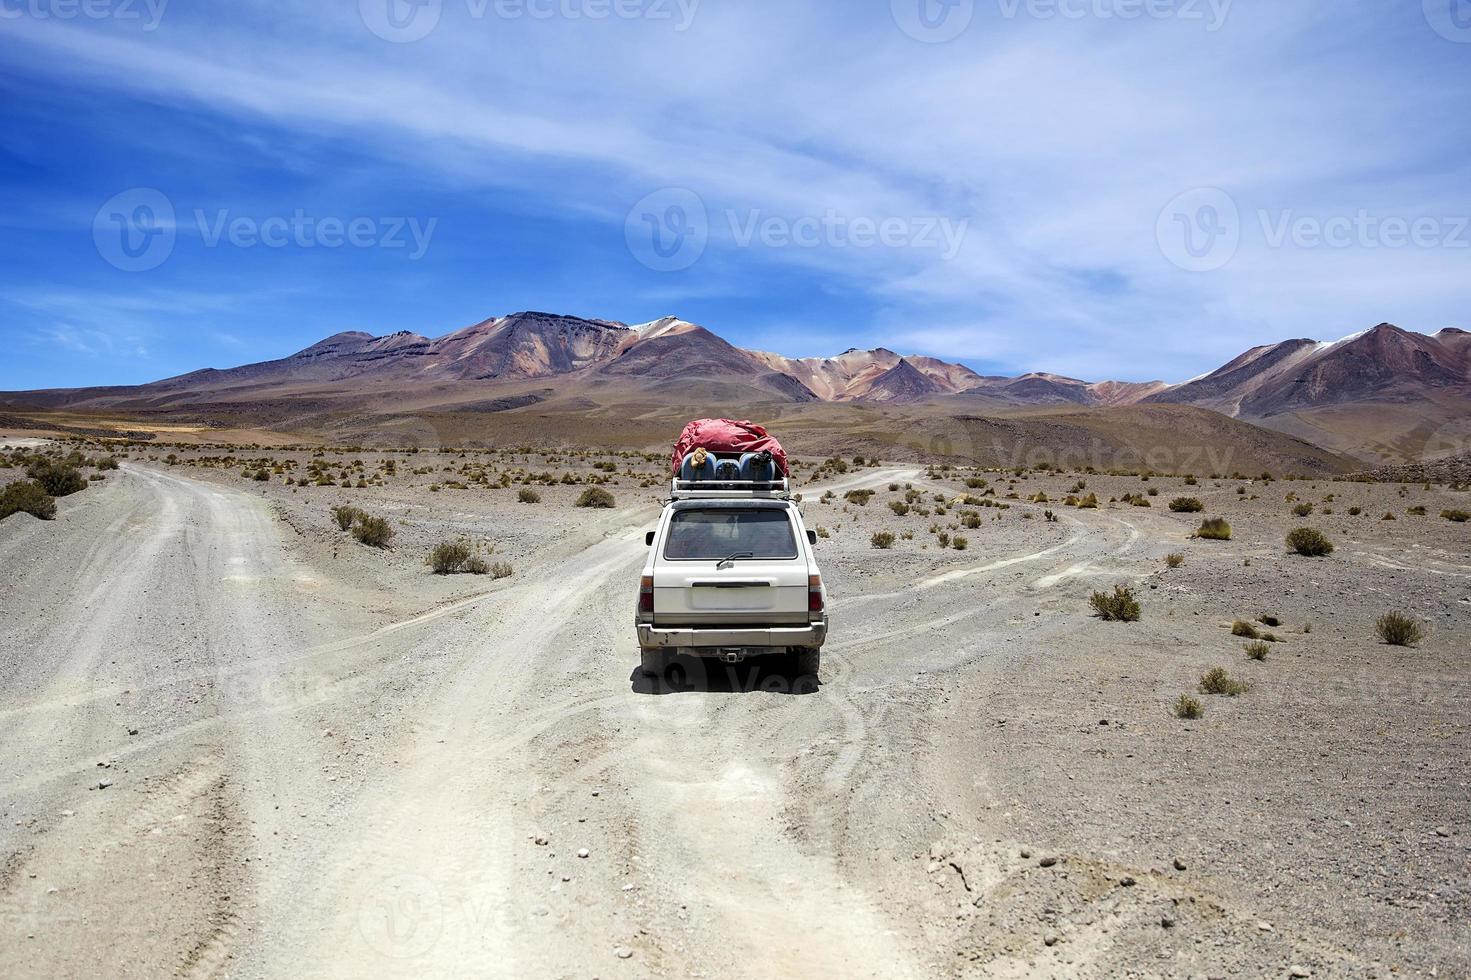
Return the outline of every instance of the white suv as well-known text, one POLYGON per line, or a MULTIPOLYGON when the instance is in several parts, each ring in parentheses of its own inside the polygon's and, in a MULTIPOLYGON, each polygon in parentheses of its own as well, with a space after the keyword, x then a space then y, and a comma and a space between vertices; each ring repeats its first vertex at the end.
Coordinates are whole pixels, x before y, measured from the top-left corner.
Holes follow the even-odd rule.
POLYGON ((646 534, 650 552, 642 572, 636 624, 645 675, 662 675, 671 655, 710 657, 733 663, 755 656, 788 655, 798 676, 817 676, 828 625, 826 594, 812 550, 818 536, 806 528, 783 478, 762 490, 675 481, 673 496, 663 509, 657 529, 646 534))

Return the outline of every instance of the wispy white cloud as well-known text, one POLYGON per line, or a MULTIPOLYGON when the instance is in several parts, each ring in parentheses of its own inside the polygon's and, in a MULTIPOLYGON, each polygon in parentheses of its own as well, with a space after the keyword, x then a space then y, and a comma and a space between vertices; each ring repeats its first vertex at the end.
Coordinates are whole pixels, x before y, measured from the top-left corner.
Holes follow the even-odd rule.
MULTIPOLYGON (((178 11, 163 30, 146 34, 107 24, 28 20, 11 28, 7 59, 42 74, 64 65, 67 82, 351 142, 382 168, 376 180, 403 172, 469 196, 486 186, 524 191, 523 208, 620 228, 629 205, 659 186, 691 187, 712 215, 706 268, 726 268, 744 288, 773 262, 870 299, 871 322, 848 330, 922 352, 1089 377, 1187 377, 1254 343, 1300 334, 1337 335, 1386 318, 1433 330, 1471 301, 1471 249, 1272 247, 1261 232, 1257 211, 1454 217, 1468 213, 1465 112, 1471 77, 1422 70, 1426 57, 1447 65, 1461 52, 1429 30, 1416 9, 1375 9, 1347 19, 1329 8, 1236 2, 1217 32, 1184 22, 1008 19, 983 3, 970 33, 946 45, 919 45, 882 17, 782 4, 701 5, 688 32, 650 23, 466 19, 467 6, 446 2, 441 28, 415 45, 385 44, 362 27, 355 4, 292 5, 242 2, 228 24, 178 11), (756 212, 789 219, 830 213, 868 219, 942 217, 968 224, 955 258, 920 248, 747 247, 734 242, 725 215, 756 212), (1227 189, 1242 215, 1242 243, 1230 263, 1207 273, 1171 264, 1156 237, 1156 220, 1170 199, 1197 186, 1227 189)), ((710 278, 641 294, 678 312, 678 300, 720 295, 710 278)), ((146 316, 157 297, 111 306, 119 316, 146 316)))

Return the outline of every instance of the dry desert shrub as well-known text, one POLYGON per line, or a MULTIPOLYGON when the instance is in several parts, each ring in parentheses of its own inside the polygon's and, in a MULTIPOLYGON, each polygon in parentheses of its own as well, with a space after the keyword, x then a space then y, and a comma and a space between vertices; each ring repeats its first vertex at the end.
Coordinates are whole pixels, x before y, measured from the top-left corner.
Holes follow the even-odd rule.
POLYGON ((1471 515, 1467 511, 1456 509, 1449 509, 1442 512, 1440 516, 1449 521, 1460 523, 1464 523, 1471 519, 1471 515))
POLYGON ((1313 528, 1302 527, 1289 532, 1286 538, 1286 543, 1293 551, 1302 556, 1317 557, 1325 556, 1332 553, 1334 546, 1325 535, 1313 528))
POLYGON ((1249 622, 1239 619, 1234 621, 1231 629, 1232 635, 1239 637, 1250 639, 1257 639, 1260 635, 1254 625, 1249 622))
POLYGON ((39 484, 45 493, 53 497, 63 497, 80 491, 85 488, 87 482, 74 467, 63 462, 40 460, 27 467, 27 475, 39 484))
POLYGON ((1167 567, 1173 569, 1181 567, 1184 563, 1185 559, 1184 555, 1180 553, 1170 553, 1165 556, 1164 561, 1167 567))
POLYGON ((892 548, 895 538, 892 532, 884 531, 874 533, 871 537, 871 546, 876 549, 886 550, 892 548))
POLYGON ((393 537, 395 532, 391 525, 385 518, 363 514, 353 526, 352 533, 359 542, 373 547, 386 548, 393 537))
POLYGON ((1247 657, 1252 660, 1259 661, 1264 661, 1270 649, 1270 645, 1265 640, 1256 640, 1246 644, 1244 648, 1247 657))
POLYGON ((615 498, 612 493, 600 487, 589 487, 583 491, 577 500, 575 506, 582 508, 610 509, 616 506, 615 498))
POLYGON ((42 520, 55 519, 56 509, 55 499, 38 483, 29 481, 19 481, 8 484, 0 492, 0 520, 23 511, 42 520))
POLYGON ((1397 646, 1413 646, 1423 638, 1423 630, 1414 619, 1396 612, 1390 612, 1382 616, 1376 621, 1375 628, 1377 634, 1386 644, 1397 646))
POLYGON ((520 503, 527 504, 536 504, 541 502, 541 497, 536 491, 529 488, 523 488, 518 491, 517 499, 520 503))
POLYGON ((1135 622, 1139 620, 1141 613, 1139 604, 1132 591, 1125 586, 1116 585, 1112 593, 1098 591, 1093 593, 1090 599, 1090 604, 1098 616, 1105 621, 1135 622))
POLYGON ((356 507, 349 505, 341 505, 330 508, 332 515, 339 528, 344 531, 348 530, 360 519, 366 515, 363 511, 356 507))
POLYGON ((1204 707, 1199 700, 1187 694, 1181 694, 1174 704, 1173 711, 1177 718, 1192 720, 1203 717, 1204 707))
POLYGON ((1196 532, 1196 537, 1211 540, 1230 540, 1232 536, 1232 527, 1224 518, 1206 518, 1196 532))
POLYGON ((1199 499, 1191 497, 1178 497, 1170 501, 1169 508, 1172 512, 1183 513, 1196 513, 1203 510, 1203 505, 1199 499))
POLYGON ((1225 668, 1215 666, 1204 674, 1199 683, 1200 693, 1227 696, 1236 696, 1246 692, 1251 688, 1249 683, 1231 678, 1225 668))
POLYGON ((431 551, 427 561, 435 574, 446 575, 465 572, 476 574, 484 574, 486 570, 485 562, 475 557, 469 544, 463 540, 444 541, 435 546, 431 551))

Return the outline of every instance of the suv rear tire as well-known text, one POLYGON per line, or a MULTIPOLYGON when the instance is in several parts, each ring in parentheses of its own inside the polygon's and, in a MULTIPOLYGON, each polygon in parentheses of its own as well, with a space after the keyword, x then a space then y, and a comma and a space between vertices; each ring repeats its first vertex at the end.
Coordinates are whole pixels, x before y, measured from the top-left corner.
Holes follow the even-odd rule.
POLYGON ((794 659, 795 671, 798 677, 812 677, 815 681, 820 673, 821 661, 821 648, 797 648, 794 659))
POLYGON ((657 677, 663 675, 668 665, 668 659, 666 651, 661 648, 641 648, 641 673, 650 677, 657 677))

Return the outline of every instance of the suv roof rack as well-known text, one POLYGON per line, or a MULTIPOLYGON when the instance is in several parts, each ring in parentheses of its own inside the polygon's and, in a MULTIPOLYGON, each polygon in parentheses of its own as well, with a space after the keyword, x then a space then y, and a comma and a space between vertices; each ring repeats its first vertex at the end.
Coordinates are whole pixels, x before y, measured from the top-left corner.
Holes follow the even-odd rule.
POLYGON ((790 499, 791 495, 789 479, 784 476, 770 481, 716 480, 683 480, 676 478, 672 481, 671 500, 685 499, 745 498, 754 499, 790 499))

